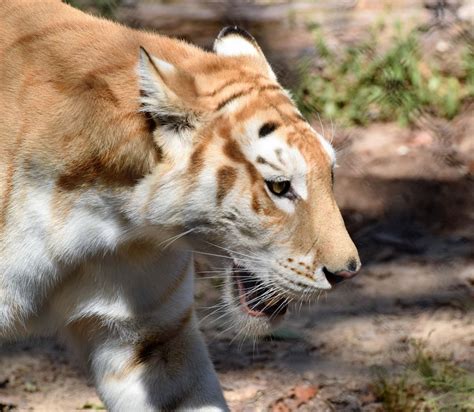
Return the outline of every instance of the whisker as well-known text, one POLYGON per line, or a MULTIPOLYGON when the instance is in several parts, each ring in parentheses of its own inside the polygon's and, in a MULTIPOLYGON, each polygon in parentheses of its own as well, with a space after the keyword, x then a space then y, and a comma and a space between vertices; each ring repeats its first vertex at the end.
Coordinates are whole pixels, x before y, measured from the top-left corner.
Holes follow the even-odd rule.
POLYGON ((175 235, 164 241, 160 242, 158 246, 165 244, 165 246, 163 246, 163 250, 167 249, 171 244, 195 230, 195 228, 192 228, 188 230, 179 234, 175 235))
POLYGON ((211 256, 216 257, 223 258, 231 260, 233 260, 233 258, 229 256, 221 255, 207 252, 203 252, 194 250, 189 250, 187 251, 191 252, 195 254, 198 254, 207 256, 211 256))
POLYGON ((228 248, 222 247, 224 246, 217 245, 211 242, 205 241, 209 244, 220 249, 222 249, 230 253, 232 253, 246 257, 252 260, 267 261, 266 259, 262 259, 257 257, 256 255, 252 256, 247 255, 228 248))
POLYGON ((325 130, 324 125, 321 119, 319 112, 316 112, 316 113, 318 117, 321 128, 323 138, 324 136, 325 138, 325 130))
MULTIPOLYGON (((231 260, 235 260, 234 259, 233 257, 219 254, 194 250, 187 250, 190 252, 197 254, 222 258, 231 260)), ((267 263, 273 261, 269 259, 267 260, 251 258, 246 258, 255 262, 259 262, 259 263, 263 262, 267 263)))

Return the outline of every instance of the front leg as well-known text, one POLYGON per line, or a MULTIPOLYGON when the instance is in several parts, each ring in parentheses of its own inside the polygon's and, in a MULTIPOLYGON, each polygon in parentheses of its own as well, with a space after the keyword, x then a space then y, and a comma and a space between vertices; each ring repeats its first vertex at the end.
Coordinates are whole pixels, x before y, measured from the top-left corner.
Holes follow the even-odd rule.
POLYGON ((203 339, 197 327, 194 311, 191 307, 182 314, 178 320, 168 327, 156 328, 152 333, 143 333, 133 339, 114 337, 102 327, 87 321, 80 324, 71 325, 68 333, 89 360, 89 364, 98 392, 108 409, 113 412, 146 411, 198 411, 207 412, 228 411, 214 368, 211 362, 203 339))

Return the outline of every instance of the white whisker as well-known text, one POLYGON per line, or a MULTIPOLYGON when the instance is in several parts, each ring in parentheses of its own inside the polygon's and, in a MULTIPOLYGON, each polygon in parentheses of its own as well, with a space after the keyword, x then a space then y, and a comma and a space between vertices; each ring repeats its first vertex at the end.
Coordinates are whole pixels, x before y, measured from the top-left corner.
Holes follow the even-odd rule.
POLYGON ((158 246, 162 246, 164 243, 163 250, 166 250, 171 244, 195 230, 195 228, 193 228, 179 234, 173 236, 166 240, 161 242, 158 246))

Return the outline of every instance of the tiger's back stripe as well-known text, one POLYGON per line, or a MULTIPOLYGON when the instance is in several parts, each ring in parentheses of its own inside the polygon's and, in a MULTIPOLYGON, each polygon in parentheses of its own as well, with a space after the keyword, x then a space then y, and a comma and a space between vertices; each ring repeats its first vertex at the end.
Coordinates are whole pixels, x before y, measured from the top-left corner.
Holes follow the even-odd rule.
POLYGON ((86 23, 82 20, 76 21, 72 20, 48 26, 40 30, 26 34, 18 38, 9 48, 10 50, 19 47, 26 45, 24 44, 32 43, 38 41, 44 41, 47 36, 58 34, 63 34, 63 31, 67 30, 71 30, 84 29, 86 23))

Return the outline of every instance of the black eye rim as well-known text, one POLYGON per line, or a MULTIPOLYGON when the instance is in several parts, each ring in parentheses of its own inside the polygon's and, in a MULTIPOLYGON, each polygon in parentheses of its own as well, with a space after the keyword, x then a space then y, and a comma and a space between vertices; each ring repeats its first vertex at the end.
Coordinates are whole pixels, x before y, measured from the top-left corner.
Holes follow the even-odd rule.
POLYGON ((291 181, 289 180, 265 180, 266 185, 269 191, 274 195, 278 197, 288 197, 286 196, 290 193, 291 185, 291 181), (274 191, 273 186, 274 183, 283 184, 284 184, 284 189, 280 192, 278 193, 274 191))

